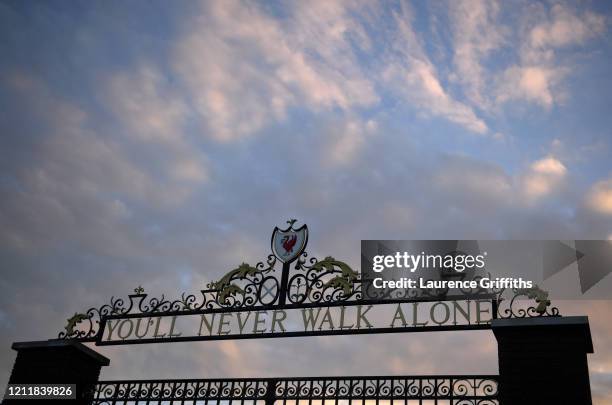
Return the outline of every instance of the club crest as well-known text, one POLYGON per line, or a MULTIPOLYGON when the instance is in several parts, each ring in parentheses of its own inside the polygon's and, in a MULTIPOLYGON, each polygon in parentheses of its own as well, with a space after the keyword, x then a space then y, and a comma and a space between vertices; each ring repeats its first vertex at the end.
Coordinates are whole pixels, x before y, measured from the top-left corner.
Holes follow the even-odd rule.
POLYGON ((284 263, 289 263, 295 260, 304 250, 306 246, 308 238, 308 229, 306 224, 297 229, 293 229, 293 224, 298 220, 292 219, 286 222, 289 223, 289 228, 282 230, 277 227, 274 229, 271 240, 272 250, 277 259, 284 263))

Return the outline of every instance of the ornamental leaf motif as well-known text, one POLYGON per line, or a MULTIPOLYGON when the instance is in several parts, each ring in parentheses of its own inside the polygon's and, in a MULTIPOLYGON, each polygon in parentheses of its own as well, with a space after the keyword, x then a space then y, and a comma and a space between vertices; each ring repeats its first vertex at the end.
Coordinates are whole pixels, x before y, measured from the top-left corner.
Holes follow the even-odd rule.
POLYGON ((231 281, 243 279, 249 276, 253 276, 257 273, 262 271, 246 263, 242 263, 241 265, 229 272, 218 281, 209 284, 211 287, 218 291, 218 301, 221 303, 225 303, 228 297, 239 294, 245 295, 245 291, 240 287, 231 281))
POLYGON ((74 333, 74 329, 78 323, 82 322, 84 320, 89 319, 89 316, 85 314, 79 313, 75 313, 73 316, 67 319, 67 324, 65 328, 66 332, 68 336, 72 335, 74 333))
POLYGON ((314 264, 311 269, 316 272, 327 271, 325 272, 334 273, 339 270, 341 273, 335 276, 324 284, 322 288, 332 288, 342 290, 344 295, 347 296, 351 294, 354 288, 354 284, 358 279, 358 273, 351 269, 350 266, 343 262, 337 260, 331 256, 327 256, 325 259, 314 264))
POLYGON ((535 309, 538 314, 545 314, 547 307, 551 305, 551 301, 549 299, 549 293, 543 290, 535 284, 534 287, 525 289, 517 289, 516 292, 517 295, 523 295, 535 300, 538 305, 535 309))
POLYGON ((356 281, 358 277, 358 273, 351 269, 350 266, 343 262, 338 260, 331 256, 327 256, 322 260, 315 263, 311 268, 312 270, 317 271, 324 271, 333 272, 337 268, 339 269, 341 274, 337 277, 341 277, 349 281, 356 281))

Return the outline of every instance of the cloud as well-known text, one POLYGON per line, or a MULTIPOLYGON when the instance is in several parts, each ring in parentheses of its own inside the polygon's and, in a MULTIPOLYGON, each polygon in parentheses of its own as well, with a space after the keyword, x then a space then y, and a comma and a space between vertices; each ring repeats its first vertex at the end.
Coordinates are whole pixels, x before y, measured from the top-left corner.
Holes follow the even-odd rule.
POLYGON ((502 103, 510 99, 520 100, 524 100, 536 103, 546 108, 550 108, 555 102, 555 97, 552 89, 558 84, 563 75, 561 69, 548 68, 537 66, 532 66, 520 67, 516 66, 508 69, 504 73, 502 81, 504 83, 500 88, 497 101, 502 103))
POLYGON ((452 194, 454 203, 461 202, 461 206, 469 207, 470 211, 483 213, 492 209, 499 211, 503 208, 510 210, 522 207, 525 203, 534 204, 560 190, 567 177, 567 169, 561 161, 551 155, 535 161, 515 175, 511 175, 502 170, 498 165, 458 156, 450 156, 433 177, 434 184, 444 192, 452 194))
POLYGON ((604 215, 612 215, 612 179, 600 181, 593 185, 587 194, 586 201, 588 207, 595 212, 604 215))
POLYGON ((449 157, 434 178, 434 183, 443 190, 456 196, 455 201, 460 201, 465 197, 465 204, 470 206, 477 211, 487 210, 491 207, 509 204, 513 194, 513 179, 496 165, 461 157, 449 157))
POLYGON ((538 104, 545 108, 549 109, 563 100, 564 94, 560 86, 562 79, 568 75, 573 69, 557 56, 556 52, 570 45, 584 44, 586 41, 600 36, 606 29, 605 18, 601 15, 588 11, 581 14, 562 4, 554 4, 549 12, 543 11, 534 6, 527 7, 523 24, 528 27, 527 34, 520 37, 519 56, 520 62, 506 68, 498 77, 496 94, 497 103, 504 103, 510 100, 526 101, 538 104), (533 15, 541 17, 536 19, 533 15))
MULTIPOLYGON (((147 292, 178 296, 184 289, 194 293, 244 260, 252 264, 268 255, 270 229, 293 216, 310 224, 310 253, 318 258, 331 254, 358 267, 360 253, 354 238, 536 238, 565 239, 609 237, 610 223, 582 208, 585 196, 561 190, 579 190, 592 169, 553 148, 550 154, 522 160, 549 142, 546 131, 537 133, 530 118, 507 120, 502 109, 487 108, 497 101, 498 80, 509 72, 506 102, 515 101, 546 108, 557 106, 564 81, 572 76, 560 49, 569 52, 602 34, 581 34, 579 41, 565 39, 548 27, 540 39, 532 39, 532 28, 556 20, 547 9, 519 27, 506 12, 509 7, 522 17, 531 13, 503 3, 450 3, 452 15, 436 15, 451 31, 440 30, 440 43, 432 42, 425 7, 375 6, 362 1, 269 3, 227 1, 176 5, 107 3, 93 11, 60 10, 42 1, 13 11, 13 6, 0 4, 0 18, 4 24, 8 8, 13 23, 0 25, 10 49, 0 61, 0 123, 3 129, 0 138, 0 246, 2 262, 0 309, 1 364, 12 364, 10 341, 53 337, 68 315, 105 302, 109 296, 124 296, 145 279, 147 292), (492 142, 488 137, 459 137, 434 125, 424 125, 420 118, 475 133, 502 133, 507 142, 492 142)), ((153 378, 294 375, 297 362, 303 374, 350 374, 352 369, 375 373, 496 373, 494 338, 484 332, 475 334, 432 334, 247 342, 140 346, 136 351, 105 347, 113 362, 102 378, 153 378), (467 350, 433 354, 428 347, 461 346, 467 350), (356 347, 369 347, 368 356, 354 356, 356 347), (351 365, 340 360, 352 356, 351 365)), ((596 372, 603 397, 611 364, 602 352, 609 346, 609 330, 597 334, 596 372)), ((603 329, 610 308, 587 307, 578 314, 594 312, 593 325, 603 329)), ((589 163, 605 167, 605 148, 595 143, 599 152, 589 163)), ((551 131, 571 149, 573 144, 557 130, 551 131)), ((589 122, 579 139, 592 134, 589 122)), ((0 370, 0 380, 6 381, 9 369, 0 370)), ((572 11, 581 21, 587 13, 572 11)))
POLYGON ((485 133, 488 127, 470 107, 452 97, 443 87, 435 68, 418 42, 416 33, 411 26, 411 14, 406 6, 394 14, 395 24, 386 34, 390 41, 380 49, 376 49, 366 27, 370 24, 384 24, 385 13, 372 12, 365 3, 355 1, 340 3, 323 1, 311 2, 307 7, 298 2, 288 6, 284 18, 274 18, 258 7, 234 1, 203 3, 201 14, 195 17, 177 46, 173 65, 189 93, 195 109, 210 136, 221 141, 230 141, 254 134, 274 122, 285 120, 292 108, 304 108, 314 112, 332 112, 340 110, 350 115, 357 113, 360 109, 379 105, 386 93, 392 92, 414 106, 426 116, 440 117, 460 125, 472 132, 485 133), (360 65, 360 54, 388 56, 384 64, 360 65))
POLYGON ((126 127, 128 134, 139 137, 145 141, 150 141, 168 143, 176 142, 181 136, 184 123, 186 119, 187 109, 183 100, 169 89, 168 82, 156 68, 150 65, 142 65, 127 72, 120 72, 110 77, 108 81, 108 104, 113 111, 126 127))
POLYGON ((523 193, 526 198, 530 201, 534 201, 547 196, 557 190, 565 178, 567 173, 567 169, 562 162, 552 156, 548 156, 534 162, 530 165, 529 169, 522 179, 523 193))
POLYGON ((549 19, 539 24, 532 29, 529 36, 532 46, 541 48, 552 47, 557 48, 577 44, 581 44, 602 34, 606 28, 606 21, 604 16, 594 13, 590 11, 586 11, 580 15, 566 5, 558 3, 552 6, 549 19))
POLYGON ((487 134, 488 126, 470 105, 489 112, 494 103, 503 104, 512 100, 527 100, 548 109, 561 100, 560 84, 570 69, 557 63, 553 50, 573 43, 582 43, 601 34, 606 26, 602 17, 593 13, 576 14, 565 6, 553 6, 545 23, 533 24, 518 47, 520 62, 496 72, 484 66, 488 57, 509 43, 509 29, 499 21, 501 3, 473 1, 451 2, 451 11, 454 71, 449 77, 460 84, 469 104, 452 95, 423 47, 420 35, 413 29, 413 13, 405 3, 390 13, 393 24, 384 31, 386 42, 382 49, 375 49, 368 24, 381 24, 390 14, 386 11, 373 11, 359 1, 340 3, 317 1, 305 7, 298 3, 286 7, 283 18, 274 18, 261 7, 236 1, 202 3, 200 14, 192 18, 176 47, 172 64, 189 96, 188 103, 192 106, 205 133, 217 140, 230 141, 254 134, 273 123, 285 120, 292 108, 304 108, 314 112, 333 112, 339 110, 353 115, 360 108, 377 106, 387 94, 393 94, 413 107, 424 117, 439 117, 455 123, 474 133, 487 134), (384 63, 371 65, 360 64, 360 55, 383 55, 384 63), (576 37, 567 37, 567 29, 576 31, 576 37))
POLYGON ((117 118, 123 135, 137 143, 141 149, 156 150, 156 157, 169 179, 194 185, 206 183, 210 178, 208 164, 202 154, 198 153, 188 140, 186 134, 186 129, 189 118, 189 110, 184 100, 156 68, 147 63, 132 70, 115 73, 108 78, 108 89, 103 100, 110 108, 117 118))
MULTIPOLYGON (((118 115, 119 122, 125 126, 125 135, 108 135, 113 131, 85 110, 56 95, 42 82, 35 77, 24 75, 10 75, 2 78, 20 105, 27 105, 29 115, 12 117, 4 121, 4 130, 9 136, 3 139, 3 146, 15 151, 14 155, 7 158, 6 165, 10 162, 5 175, 19 185, 3 199, 3 213, 0 217, 3 231, 0 236, 4 242, 19 250, 29 251, 57 247, 59 233, 66 239, 100 253, 131 256, 144 253, 146 249, 129 225, 134 206, 147 205, 148 209, 161 210, 174 209, 185 203, 194 190, 194 185, 206 183, 209 174, 198 156, 176 132, 171 137, 147 132, 163 128, 158 121, 141 123, 142 115, 158 113, 154 108, 144 111, 156 101, 146 96, 136 114, 118 115), (147 161, 139 156, 160 156, 157 160, 147 161), (134 133, 142 128, 143 134, 134 133)), ((143 83, 136 81, 125 82, 125 90, 129 93, 143 83)), ((114 101, 118 103, 130 103, 132 99, 114 101)))
POLYGON ((450 11, 450 18, 452 25, 453 51, 453 63, 456 69, 453 73, 457 80, 463 85, 465 94, 470 102, 482 109, 490 109, 490 98, 487 94, 487 82, 490 78, 490 71, 482 64, 491 54, 506 43, 507 30, 498 18, 501 6, 498 1, 462 0, 462 1, 449 1, 450 11))
POLYGON ((404 6, 401 11, 392 13, 397 31, 393 39, 393 52, 382 74, 386 86, 393 91, 398 93, 413 105, 425 116, 441 117, 464 127, 468 130, 480 134, 485 134, 488 130, 486 123, 476 115, 470 107, 452 97, 444 88, 439 78, 435 67, 427 56, 420 43, 416 33, 411 26, 413 18, 408 7, 404 6))
POLYGON ((348 110, 354 107, 371 105, 379 101, 373 84, 359 68, 351 44, 347 38, 353 31, 359 36, 365 35, 349 16, 350 3, 310 2, 308 8, 295 3, 286 19, 274 19, 255 6, 235 1, 202 2, 202 11, 188 26, 188 33, 178 43, 174 64, 193 100, 195 108, 208 127, 210 136, 221 141, 235 140, 254 133, 275 120, 284 119, 290 107, 298 105, 315 111, 335 109, 348 110))
POLYGON ((341 122, 334 121, 327 130, 329 139, 325 148, 324 160, 323 163, 331 164, 331 166, 338 165, 342 166, 352 162, 365 144, 367 136, 374 135, 377 130, 377 121, 371 120, 364 122, 356 118, 351 119, 346 119, 341 122))
POLYGON ((204 182, 208 180, 209 178, 207 171, 199 161, 193 160, 177 160, 171 169, 171 176, 175 179, 179 181, 183 181, 196 184, 204 182))
POLYGON ((594 403, 599 404, 609 404, 612 399, 612 393, 610 389, 612 381, 612 345, 609 344, 609 340, 612 335, 612 327, 607 320, 612 309, 612 302, 609 300, 592 300, 586 301, 583 300, 579 301, 566 301, 558 302, 558 305, 564 316, 581 315, 588 315, 594 349, 594 354, 588 355, 591 389, 593 395, 594 403))

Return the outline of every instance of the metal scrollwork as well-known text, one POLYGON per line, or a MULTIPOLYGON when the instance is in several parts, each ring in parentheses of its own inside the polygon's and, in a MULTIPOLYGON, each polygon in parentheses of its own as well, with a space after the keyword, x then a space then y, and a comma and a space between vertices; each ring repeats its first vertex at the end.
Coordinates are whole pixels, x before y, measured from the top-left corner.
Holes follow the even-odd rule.
POLYGON ((560 316, 560 312, 558 308, 551 305, 548 292, 535 285, 533 288, 525 289, 512 289, 512 296, 509 300, 503 297, 504 291, 503 290, 498 293, 498 314, 499 318, 518 318, 535 317, 560 316), (533 305, 526 300, 533 300, 533 305))
POLYGON ((180 401, 194 401, 257 400, 272 400, 281 404, 303 400, 314 400, 321 401, 332 400, 339 401, 396 400, 453 401, 452 404, 498 404, 498 376, 481 375, 481 376, 433 376, 361 377, 337 377, 270 379, 186 380, 144 381, 102 381, 95 386, 94 404, 114 403, 114 401, 146 401, 151 400, 163 402, 180 401))
MULTIPOLYGON (((495 301, 497 312, 493 317, 504 318, 517 318, 547 316, 559 316, 559 310, 551 305, 548 293, 536 286, 530 289, 512 290, 487 290, 480 287, 452 292, 447 289, 417 289, 411 288, 383 290, 373 288, 373 283, 361 278, 361 274, 354 270, 346 263, 329 255, 321 260, 309 256, 305 250, 308 237, 307 227, 294 228, 295 220, 290 220, 288 229, 275 229, 272 238, 272 254, 254 266, 244 262, 216 281, 211 282, 198 294, 184 293, 177 299, 149 296, 140 284, 127 299, 111 297, 110 302, 99 307, 93 307, 84 312, 78 312, 66 320, 66 325, 57 337, 61 339, 74 339, 82 341, 96 341, 101 323, 105 318, 126 315, 168 315, 204 313, 208 311, 263 309, 326 305, 365 301, 382 304, 402 301, 459 299, 468 300, 491 299, 495 301), (525 305, 526 300, 535 300, 533 305, 525 305), (509 292, 514 295, 509 299, 504 296, 509 292), (283 270, 275 272, 281 265, 283 270)), ((466 274, 441 274, 442 278, 466 277, 466 274)), ((478 281, 482 276, 476 276, 472 279, 478 281)), ((364 390, 370 389, 364 385, 364 390)))
POLYGON ((312 303, 324 303, 338 301, 344 301, 352 299, 356 300, 361 298, 361 294, 359 278, 359 274, 353 270, 345 263, 337 260, 330 256, 320 261, 315 258, 311 258, 307 261, 307 254, 305 251, 295 264, 295 269, 303 271, 294 275, 289 279, 288 286, 288 294, 287 298, 290 302, 295 304, 312 303))
MULTIPOLYGON (((216 292, 216 298, 210 309, 216 305, 222 307, 230 307, 253 306, 260 302, 260 297, 262 290, 262 283, 266 274, 274 270, 275 257, 271 254, 268 259, 267 267, 260 263, 254 267, 246 263, 243 263, 235 269, 229 272, 217 282, 209 283, 207 287, 216 292)), ((275 301, 278 294, 278 288, 276 294, 272 302, 275 301)))
MULTIPOLYGON (((98 332, 101 319, 106 316, 131 314, 135 313, 157 315, 167 313, 191 313, 213 309, 263 305, 261 299, 264 281, 271 278, 264 276, 273 271, 276 260, 274 256, 270 255, 265 263, 261 261, 254 267, 244 263, 227 274, 217 282, 209 283, 206 289, 200 291, 200 298, 193 294, 182 293, 179 299, 169 300, 163 295, 159 297, 150 297, 140 285, 134 290, 135 294, 129 294, 127 303, 123 298, 111 297, 110 302, 98 308, 92 307, 84 313, 76 313, 68 319, 63 331, 59 333, 58 338, 63 339, 73 339, 85 341, 95 340, 98 332)), ((279 288, 276 288, 276 294, 270 302, 277 300, 279 288)))
POLYGON ((57 335, 61 339, 73 339, 85 341, 92 341, 96 339, 100 323, 103 318, 109 316, 135 314, 146 314, 157 315, 171 313, 196 313, 226 308, 267 308, 279 305, 280 294, 286 290, 288 306, 307 303, 328 303, 336 301, 358 300, 361 296, 359 274, 343 262, 328 256, 319 262, 315 257, 306 261, 307 253, 303 252, 292 270, 294 274, 288 278, 288 286, 282 287, 279 278, 274 274, 277 258, 271 254, 265 262, 260 262, 253 266, 243 263, 218 280, 208 283, 207 289, 200 291, 200 295, 183 293, 178 299, 171 300, 162 295, 158 297, 150 297, 141 285, 134 289, 134 294, 128 295, 128 300, 112 297, 109 303, 98 308, 92 307, 84 313, 76 313, 68 319, 65 328, 57 335))

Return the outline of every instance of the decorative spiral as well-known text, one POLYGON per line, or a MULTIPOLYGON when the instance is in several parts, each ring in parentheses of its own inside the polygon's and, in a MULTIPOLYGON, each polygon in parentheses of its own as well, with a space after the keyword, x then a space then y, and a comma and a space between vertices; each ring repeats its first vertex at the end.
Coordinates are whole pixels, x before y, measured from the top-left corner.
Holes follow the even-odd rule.
POLYGON ((392 396, 396 397, 400 397, 404 396, 405 388, 405 381, 399 380, 394 380, 393 385, 392 396))
POLYGON ((448 396, 451 391, 451 384, 450 380, 444 379, 440 379, 436 381, 437 385, 437 395, 442 396, 448 396))
POLYGON ((314 381, 313 383, 312 381, 313 386, 311 387, 310 394, 313 397, 320 397, 323 391, 322 382, 320 381, 314 381))
POLYGON ((352 381, 350 380, 343 380, 338 382, 337 390, 337 395, 341 396, 345 396, 350 395, 350 394, 352 390, 352 381))
POLYGON ((407 385, 406 393, 407 393, 409 397, 417 397, 419 396, 421 391, 420 382, 419 380, 411 379, 407 385))
POLYGON ((436 380, 434 379, 425 379, 427 380, 422 380, 422 384, 421 393, 424 396, 434 396, 436 393, 436 380))
POLYGON ((475 390, 474 384, 473 380, 461 379, 459 380, 454 380, 452 389, 455 396, 465 396, 472 395, 475 390))
POLYGON ((482 395, 491 396, 498 394, 498 385, 497 381, 490 379, 479 379, 475 384, 475 388, 477 392, 482 393, 482 395))
POLYGON ((535 286, 533 289, 525 290, 511 289, 513 290, 499 290, 497 295, 498 309, 498 317, 503 318, 550 317, 555 317, 560 316, 560 312, 558 308, 550 305, 550 301, 547 300, 548 293, 535 286), (503 297, 504 291, 511 291, 513 295, 509 300, 503 297), (524 303, 528 299, 533 299, 540 305, 536 306, 524 303), (519 303, 523 303, 520 307, 519 303))
POLYGON ((495 377, 486 377, 456 376, 458 377, 395 377, 373 378, 345 377, 314 380, 307 379, 267 380, 189 380, 100 382, 95 387, 95 397, 93 404, 115 403, 147 401, 166 402, 178 399, 189 402, 206 401, 224 401, 236 399, 257 401, 268 398, 270 389, 278 400, 306 400, 335 398, 339 400, 371 400, 375 399, 392 400, 406 400, 410 399, 448 401, 453 404, 468 404, 497 405, 498 383, 495 377))
POLYGON ((364 393, 366 397, 374 396, 376 395, 378 386, 378 381, 374 380, 366 380, 364 393))
MULTIPOLYGON (((100 325, 106 318, 125 315, 162 316, 169 314, 198 314, 207 311, 225 309, 269 309, 279 305, 281 291, 286 291, 286 300, 289 305, 320 305, 362 301, 363 297, 379 301, 386 299, 415 301, 422 298, 435 298, 446 297, 447 289, 418 290, 414 289, 376 289, 370 281, 364 280, 346 264, 330 257, 320 260, 303 251, 288 275, 286 286, 281 286, 280 278, 274 273, 277 260, 274 255, 268 255, 267 259, 252 266, 244 263, 224 276, 220 281, 209 283, 206 290, 200 290, 200 295, 182 293, 179 299, 169 300, 163 294, 159 297, 150 297, 141 286, 135 289, 136 294, 130 294, 127 299, 111 297, 110 302, 98 308, 93 307, 82 313, 77 313, 67 320, 67 325, 58 334, 58 338, 89 342, 100 338, 100 325)), ((559 308, 550 305, 546 292, 536 288, 527 290, 489 289, 478 288, 460 290, 467 297, 482 296, 492 297, 497 306, 497 318, 519 318, 553 316, 560 316, 559 308), (525 304, 525 299, 535 299, 535 304, 531 301, 525 304), (508 298, 503 296, 510 291, 513 295, 508 298)), ((476 276, 473 280, 479 280, 483 276, 476 276)))

